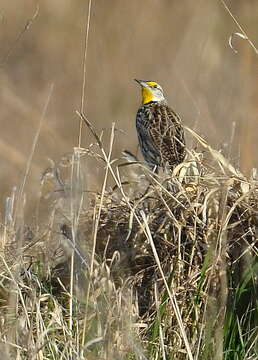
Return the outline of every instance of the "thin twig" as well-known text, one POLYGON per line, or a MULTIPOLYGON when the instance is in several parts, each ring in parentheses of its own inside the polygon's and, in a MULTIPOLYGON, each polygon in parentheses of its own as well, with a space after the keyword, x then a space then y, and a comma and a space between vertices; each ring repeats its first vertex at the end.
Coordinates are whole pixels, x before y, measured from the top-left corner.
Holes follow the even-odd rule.
POLYGON ((220 0, 220 1, 235 23, 244 36, 246 40, 247 40, 249 44, 253 49, 256 55, 258 55, 258 51, 254 44, 253 43, 250 39, 247 34, 243 28, 239 23, 226 4, 224 0, 220 0))
POLYGON ((170 299, 176 318, 183 338, 187 353, 188 356, 190 360, 193 360, 193 357, 189 342, 186 333, 179 308, 178 305, 173 288, 169 287, 162 269, 160 261, 152 236, 149 226, 147 218, 144 211, 141 210, 141 213, 145 227, 147 235, 147 237, 150 243, 153 253, 157 265, 163 281, 170 299))
POLYGON ((33 141, 31 150, 27 163, 25 172, 22 183, 19 190, 18 195, 17 206, 14 218, 15 220, 20 207, 19 203, 22 203, 22 198, 25 186, 31 166, 32 160, 34 154, 41 130, 46 114, 49 104, 53 92, 54 86, 54 84, 52 83, 49 90, 46 102, 43 109, 38 128, 33 141))
POLYGON ((33 14, 32 18, 28 19, 24 27, 18 35, 12 44, 9 48, 7 52, 2 58, 0 62, 0 67, 3 67, 7 62, 14 49, 15 49, 18 43, 26 31, 29 30, 29 29, 37 17, 39 13, 39 3, 38 3, 34 14, 33 14))
MULTIPOLYGON (((83 77, 82 81, 81 98, 80 112, 84 114, 85 102, 85 96, 86 76, 86 68, 87 60, 88 46, 89 32, 90 26, 91 12, 91 8, 92 0, 89 0, 88 6, 88 10, 86 26, 85 42, 84 47, 83 67, 83 77)), ((78 141, 78 145, 79 149, 81 147, 82 127, 82 119, 80 122, 79 133, 78 141)))

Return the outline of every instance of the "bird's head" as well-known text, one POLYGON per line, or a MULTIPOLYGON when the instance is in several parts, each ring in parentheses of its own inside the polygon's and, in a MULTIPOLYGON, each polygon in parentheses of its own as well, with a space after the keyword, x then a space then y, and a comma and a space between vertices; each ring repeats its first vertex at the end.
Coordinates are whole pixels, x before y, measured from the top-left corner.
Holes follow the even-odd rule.
POLYGON ((141 87, 142 91, 142 104, 146 104, 152 102, 161 102, 166 103, 166 100, 164 96, 162 87, 156 82, 154 81, 146 81, 134 79, 141 87))

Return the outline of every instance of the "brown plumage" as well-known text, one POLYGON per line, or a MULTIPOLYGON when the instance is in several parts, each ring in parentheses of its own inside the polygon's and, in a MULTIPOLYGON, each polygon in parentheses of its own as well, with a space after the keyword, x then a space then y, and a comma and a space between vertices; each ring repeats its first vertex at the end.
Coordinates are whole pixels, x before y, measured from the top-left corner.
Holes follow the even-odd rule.
MULTIPOLYGON (((136 121, 136 126, 140 147, 145 160, 151 169, 158 169, 158 167, 168 167, 172 169, 183 161, 185 157, 185 144, 184 131, 182 126, 180 117, 167 105, 161 88, 160 87, 162 96, 160 101, 151 101, 142 105, 137 112, 136 121)), ((148 86, 148 83, 157 84, 153 82, 145 82, 148 86)), ((155 91, 157 91, 157 87, 155 87, 155 91)))

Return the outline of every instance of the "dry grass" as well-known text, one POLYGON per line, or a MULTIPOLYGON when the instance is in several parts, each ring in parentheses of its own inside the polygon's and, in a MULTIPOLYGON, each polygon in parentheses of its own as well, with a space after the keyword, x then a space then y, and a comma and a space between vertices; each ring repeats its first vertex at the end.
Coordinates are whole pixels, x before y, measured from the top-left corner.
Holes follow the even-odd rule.
MULTIPOLYGON (((1 34, 0 75, 1 87, 0 102, 1 114, 0 121, 2 133, 0 141, 1 161, 1 187, 0 200, 2 205, 13 187, 20 183, 31 150, 30 146, 49 91, 50 84, 55 84, 40 135, 25 191, 30 198, 25 210, 29 218, 33 215, 39 188, 38 183, 41 174, 48 165, 47 157, 57 161, 65 153, 78 144, 79 122, 74 110, 81 111, 82 103, 86 114, 99 132, 103 129, 104 135, 112 122, 116 122, 116 127, 122 130, 113 147, 114 157, 119 157, 123 148, 136 152, 137 138, 134 126, 135 114, 140 101, 134 78, 153 79, 161 84, 173 109, 181 115, 184 123, 204 136, 214 148, 222 148, 225 155, 231 153, 231 161, 248 177, 253 166, 257 167, 256 149, 258 128, 257 115, 258 96, 256 76, 257 56, 246 40, 234 35, 231 43, 237 54, 227 45, 231 34, 244 32, 253 43, 258 38, 257 23, 258 2, 251 0, 226 2, 242 29, 237 26, 220 1, 186 0, 181 5, 176 1, 166 0, 162 1, 150 0, 146 8, 145 2, 134 0, 125 3, 120 0, 99 0, 92 3, 86 66, 85 100, 82 99, 84 50, 85 46, 89 0, 46 0, 38 4, 33 0, 22 0, 18 2, 2 0, 0 10, 1 34)), ((87 178, 89 189, 99 190, 102 178, 93 164, 87 178)), ((90 141, 87 130, 83 129, 81 146, 88 147, 90 141)))
POLYGON ((39 220, 42 205, 48 209, 47 223, 28 227, 24 224, 21 210, 22 198, 14 193, 7 202, 1 254, 1 339, 6 358, 41 359, 45 358, 58 359, 86 358, 91 359, 186 359, 221 359, 256 358, 255 336, 256 330, 257 243, 256 234, 258 223, 257 180, 244 178, 221 154, 214 150, 194 132, 188 129, 195 136, 206 153, 188 151, 188 159, 171 174, 165 172, 157 176, 151 173, 140 163, 112 159, 112 149, 115 133, 112 126, 109 146, 105 147, 91 124, 81 114, 81 117, 90 128, 96 142, 87 149, 78 149, 47 170, 42 179, 42 198, 38 207, 39 220), (94 157, 98 166, 105 169, 102 191, 98 193, 88 193, 85 178, 88 157, 94 157), (108 177, 113 178, 114 188, 107 188, 108 177))

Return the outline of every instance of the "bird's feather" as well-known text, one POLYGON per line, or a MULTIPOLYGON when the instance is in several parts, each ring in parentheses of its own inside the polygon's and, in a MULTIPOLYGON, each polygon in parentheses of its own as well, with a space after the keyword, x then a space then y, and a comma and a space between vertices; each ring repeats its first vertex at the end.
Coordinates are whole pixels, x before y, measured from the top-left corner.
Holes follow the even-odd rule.
POLYGON ((173 168, 184 160, 185 154, 185 143, 184 132, 180 118, 168 105, 156 102, 141 106, 138 111, 136 119, 136 125, 140 146, 145 160, 149 165, 150 167, 159 166, 164 167, 168 165, 169 167, 173 168))

